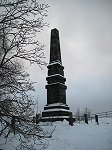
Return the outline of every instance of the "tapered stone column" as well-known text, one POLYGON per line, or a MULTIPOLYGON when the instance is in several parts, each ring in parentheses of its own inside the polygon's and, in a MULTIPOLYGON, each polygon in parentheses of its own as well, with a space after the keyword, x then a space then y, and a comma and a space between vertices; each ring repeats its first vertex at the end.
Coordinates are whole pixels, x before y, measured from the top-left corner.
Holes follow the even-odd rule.
POLYGON ((50 59, 48 67, 47 65, 48 71, 48 77, 46 78, 47 82, 46 88, 47 90, 47 103, 45 107, 44 106, 44 111, 42 113, 42 118, 44 119, 48 119, 59 120, 59 118, 63 119, 64 117, 65 119, 69 117, 71 113, 67 104, 66 103, 66 92, 67 86, 65 84, 66 79, 64 77, 64 66, 63 68, 61 58, 60 43, 59 36, 59 32, 56 28, 51 30, 51 34, 50 51, 50 59))

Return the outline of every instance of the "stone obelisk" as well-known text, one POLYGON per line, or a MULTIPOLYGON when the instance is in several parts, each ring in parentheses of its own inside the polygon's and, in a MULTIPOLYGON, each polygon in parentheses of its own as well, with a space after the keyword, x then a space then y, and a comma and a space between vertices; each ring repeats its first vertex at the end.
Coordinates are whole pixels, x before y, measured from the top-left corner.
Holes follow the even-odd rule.
POLYGON ((50 51, 50 59, 48 67, 47 65, 48 71, 48 77, 46 78, 47 82, 46 88, 47 90, 47 103, 45 107, 44 106, 44 111, 42 112, 42 116, 43 120, 54 120, 52 121, 66 119, 72 114, 69 109, 68 105, 66 103, 66 92, 67 86, 65 84, 66 79, 64 77, 64 66, 63 68, 61 58, 60 43, 59 36, 59 32, 56 28, 51 30, 51 34, 50 51))

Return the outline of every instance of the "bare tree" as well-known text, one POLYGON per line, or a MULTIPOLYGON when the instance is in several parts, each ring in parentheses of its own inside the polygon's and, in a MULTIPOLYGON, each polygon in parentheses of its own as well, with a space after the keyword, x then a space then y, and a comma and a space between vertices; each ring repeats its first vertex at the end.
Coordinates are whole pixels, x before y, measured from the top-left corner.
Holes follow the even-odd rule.
POLYGON ((80 124, 81 118, 81 113, 79 108, 77 108, 76 116, 77 122, 78 120, 80 124))
POLYGON ((44 4, 40 4, 34 0, 14 0, 9 2, 8 0, 1 0, 0 7, 2 11, 0 17, 0 36, 1 42, 0 49, 4 50, 3 51, 3 55, 1 60, 1 64, 2 66, 6 63, 16 58, 23 59, 29 61, 31 62, 29 63, 36 63, 39 65, 43 65, 45 64, 42 60, 44 57, 43 49, 44 45, 41 45, 37 39, 36 41, 36 33, 41 31, 43 28, 43 27, 49 25, 46 23, 44 23, 44 16, 45 18, 47 14, 46 14, 48 6, 49 5, 44 4), (8 46, 5 44, 8 43, 8 46))
POLYGON ((91 118, 91 113, 92 111, 88 108, 86 107, 83 112, 83 116, 85 114, 87 114, 88 119, 90 120, 91 118))
POLYGON ((44 146, 43 141, 46 137, 46 134, 39 126, 32 123, 31 119, 34 114, 34 110, 33 109, 34 103, 31 96, 30 97, 29 91, 34 91, 33 84, 29 79, 29 75, 23 70, 23 66, 20 62, 23 60, 28 61, 32 64, 36 62, 40 67, 46 63, 43 61, 44 55, 43 51, 44 45, 41 45, 38 40, 36 40, 38 31, 39 32, 42 30, 44 26, 47 26, 47 23, 44 22, 44 18, 47 16, 47 12, 48 4, 40 4, 35 0, 0 0, 0 58, 0 136, 5 137, 6 141, 10 137, 18 137, 20 142, 16 149, 35 149, 33 145, 38 144, 44 146), (37 139, 37 142, 34 141, 37 139))

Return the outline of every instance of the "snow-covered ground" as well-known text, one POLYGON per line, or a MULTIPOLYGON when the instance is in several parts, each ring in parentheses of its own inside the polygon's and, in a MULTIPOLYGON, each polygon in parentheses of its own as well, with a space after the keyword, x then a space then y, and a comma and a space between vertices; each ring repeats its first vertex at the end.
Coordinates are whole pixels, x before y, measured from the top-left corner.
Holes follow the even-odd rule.
POLYGON ((99 125, 97 125, 94 121, 94 120, 88 124, 86 124, 82 122, 80 124, 78 123, 74 123, 74 126, 70 126, 67 121, 60 122, 56 122, 52 125, 55 127, 56 126, 55 130, 53 133, 52 137, 49 141, 49 145, 47 149, 48 150, 112 150, 112 118, 101 118, 103 119, 99 119, 99 125))
MULTIPOLYGON (((50 150, 112 150, 112 118, 101 118, 103 119, 99 119, 99 125, 96 124, 94 120, 90 121, 89 124, 85 124, 84 122, 78 123, 74 123, 74 126, 70 126, 68 122, 64 120, 63 122, 56 122, 52 124, 54 125, 48 125, 46 126, 47 123, 40 123, 45 125, 43 126, 44 130, 49 132, 49 133, 53 131, 53 129, 55 129, 53 133, 52 132, 52 137, 49 139, 48 140, 49 143, 47 148, 45 149, 50 150)), ((16 138, 13 143, 8 142, 5 146, 4 144, 4 149, 13 150, 15 150, 13 146, 11 145, 14 144, 16 141, 17 143, 16 138)), ((0 144, 3 144, 4 139, 0 139, 0 144)), ((38 149, 40 148, 35 147, 38 149)))

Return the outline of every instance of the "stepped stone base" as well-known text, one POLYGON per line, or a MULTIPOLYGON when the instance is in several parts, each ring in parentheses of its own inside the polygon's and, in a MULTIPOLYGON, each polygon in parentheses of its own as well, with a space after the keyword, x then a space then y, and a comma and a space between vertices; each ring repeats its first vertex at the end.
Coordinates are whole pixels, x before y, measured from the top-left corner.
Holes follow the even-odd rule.
POLYGON ((69 109, 68 105, 66 104, 58 103, 54 103, 56 104, 51 104, 47 105, 44 107, 44 111, 42 112, 42 116, 41 121, 63 121, 64 119, 69 120, 69 116, 73 115, 72 114, 72 113, 69 109))
POLYGON ((55 109, 62 109, 69 110, 69 108, 67 104, 59 103, 55 103, 51 104, 47 104, 44 108, 44 110, 55 109))

